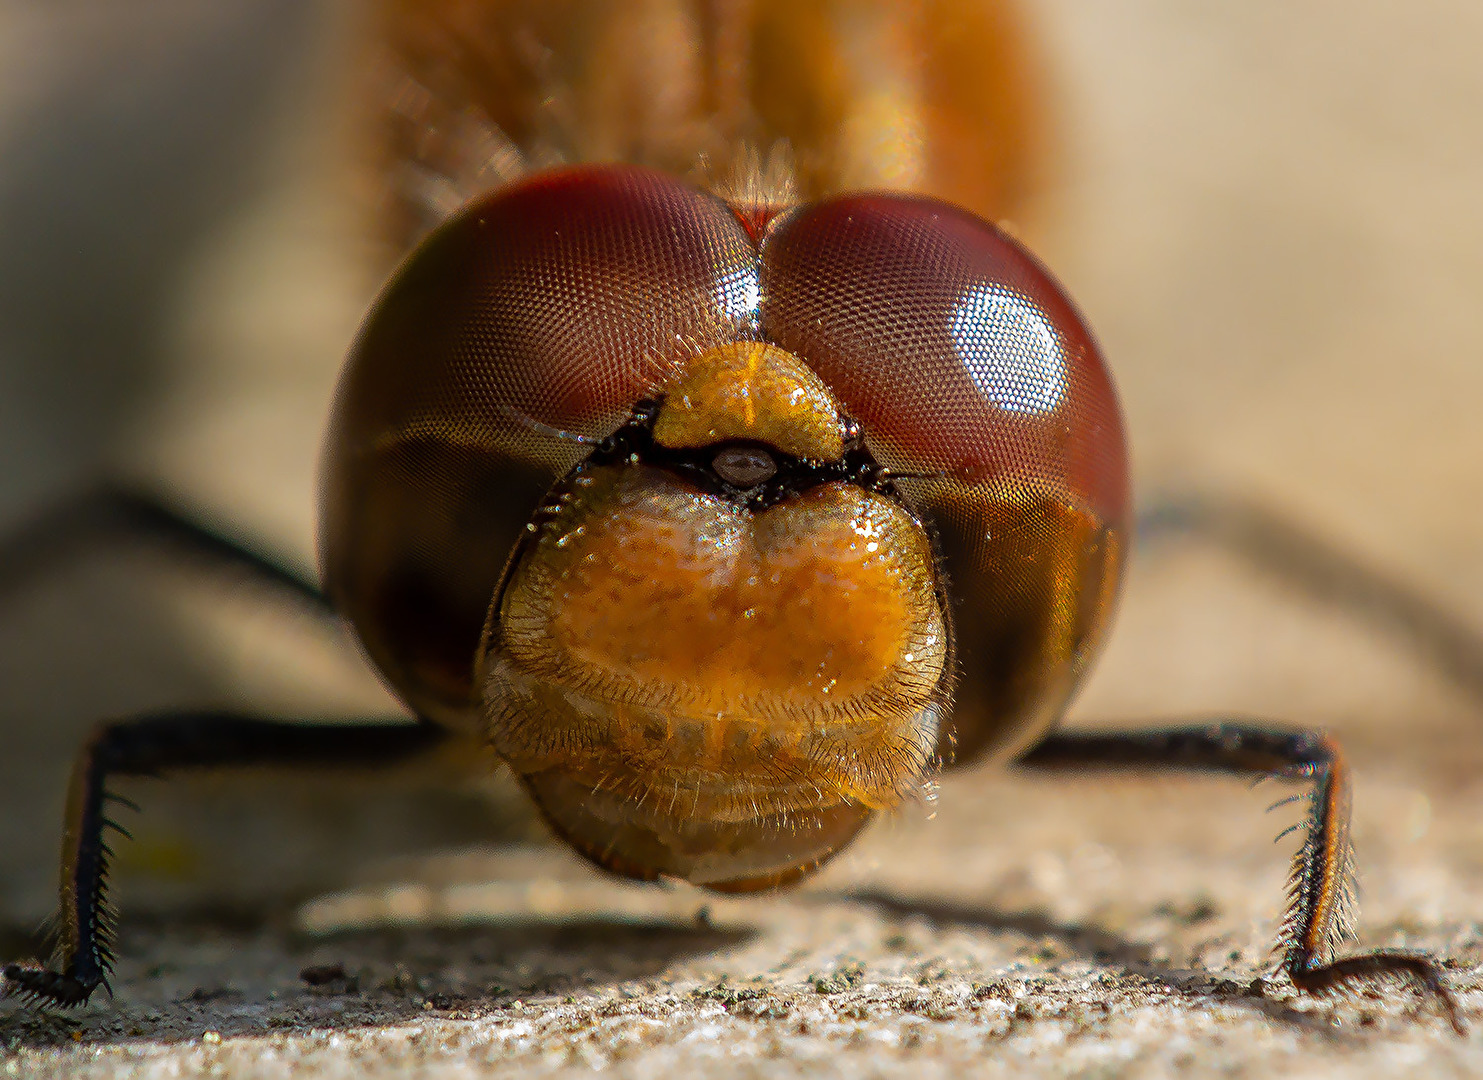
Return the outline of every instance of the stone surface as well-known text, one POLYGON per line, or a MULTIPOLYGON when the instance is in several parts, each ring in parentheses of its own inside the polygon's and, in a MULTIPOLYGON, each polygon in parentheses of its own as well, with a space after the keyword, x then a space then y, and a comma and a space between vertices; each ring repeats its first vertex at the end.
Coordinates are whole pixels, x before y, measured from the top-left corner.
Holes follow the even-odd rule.
MULTIPOLYGON (((1482 1033, 1461 1041, 1407 989, 1383 986, 1347 1002, 1308 1001, 1265 973, 1292 842, 1269 843, 1299 808, 1263 812, 1286 788, 1215 779, 1027 776, 992 772, 946 777, 937 801, 882 824, 805 889, 751 900, 612 883, 545 845, 509 790, 469 791, 424 774, 402 786, 353 778, 267 778, 130 787, 146 806, 122 855, 118 897, 126 912, 115 992, 73 1016, 45 1017, 0 1004, 0 1069, 5 1075, 162 1076, 213 1070, 267 1075, 568 1074, 602 1068, 617 1075, 995 1075, 1462 1076, 1483 1071, 1482 1033)), ((1023 232, 1078 296, 1119 373, 1141 492, 1192 490, 1255 500, 1474 632, 1483 632, 1483 425, 1483 305, 1483 144, 1474 136, 1483 105, 1483 10, 1466 0, 1334 5, 1308 0, 1194 7, 1172 0, 1104 4, 1057 0, 1034 6, 1066 129, 1055 185, 1023 232)), ((1422 949, 1440 957, 1476 1029, 1483 1020, 1483 699, 1413 636, 1343 603, 1319 602, 1270 569, 1199 540, 1150 545, 1135 558, 1116 632, 1070 724, 1254 714, 1332 729, 1354 757, 1363 945, 1422 949)), ((311 566, 315 447, 339 356, 368 293, 335 180, 333 132, 315 117, 335 80, 264 64, 264 79, 288 81, 278 122, 254 133, 264 177, 173 256, 145 403, 109 420, 119 463, 290 561, 311 566)), ((70 749, 97 718, 191 703, 318 717, 393 709, 337 630, 233 583, 208 583, 181 559, 124 546, 71 559, 0 597, 0 955, 19 955, 52 902, 57 826, 70 749)), ((63 32, 6 11, 0 41, 30 65, 3 85, 2 137, 20 155, 46 126, 14 119, 45 100, 47 70, 84 80, 63 32)), ((157 2, 142 10, 163 24, 189 5, 157 2)), ((11 247, 0 258, 8 281, 27 264, 11 247)), ((57 176, 58 206, 83 180, 57 176)), ((11 347, 0 363, 23 374, 25 358, 11 347)))

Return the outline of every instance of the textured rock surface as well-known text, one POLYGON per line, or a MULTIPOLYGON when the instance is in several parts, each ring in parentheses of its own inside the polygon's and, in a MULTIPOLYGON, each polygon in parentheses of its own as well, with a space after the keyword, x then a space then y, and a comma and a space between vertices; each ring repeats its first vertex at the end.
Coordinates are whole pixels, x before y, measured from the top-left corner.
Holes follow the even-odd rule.
MULTIPOLYGON (((1269 843, 1297 808, 1263 812, 1283 787, 1216 780, 987 775, 949 776, 937 800, 879 828, 802 891, 748 900, 614 884, 544 846, 507 791, 485 800, 423 775, 408 790, 343 779, 264 778, 130 788, 146 805, 124 854, 118 895, 126 913, 114 999, 56 1019, 0 1004, 0 1069, 5 1075, 160 1076, 215 1070, 266 1075, 559 1074, 603 1067, 619 1075, 963 1075, 1475 1076, 1483 1067, 1482 1033, 1460 1041, 1407 990, 1384 986, 1347 1003, 1304 1000, 1264 972, 1292 842, 1269 843)), ((1067 129, 1057 186, 1026 233, 1082 302, 1120 375, 1142 491, 1189 487, 1252 496, 1483 632, 1483 436, 1473 413, 1483 393, 1483 233, 1482 72, 1474 62, 1483 16, 1468 0, 1386 3, 1261 2, 1193 9, 1174 0, 1102 5, 1059 0, 1036 6, 1067 129)), ((1138 555, 1113 642, 1071 722, 1256 714, 1332 729, 1356 764, 1362 943, 1436 953, 1477 1029, 1483 1022, 1483 697, 1443 675, 1413 639, 1312 599, 1215 546, 1166 543, 1138 555)), ((259 139, 273 181, 174 259, 178 293, 160 318, 160 385, 119 459, 287 557, 310 563, 315 447, 337 360, 369 287, 354 270, 324 134, 299 107, 259 139)), ((390 708, 336 632, 239 588, 204 587, 187 564, 131 548, 73 560, 5 595, 0 627, 0 956, 19 955, 51 900, 57 822, 70 749, 95 718, 190 702, 321 716, 390 708)), ((33 74, 65 59, 69 39, 7 12, 0 36, 33 74)), ((28 87, 11 78, 3 117, 22 115, 28 87)), ((0 265, 13 278, 25 260, 7 249, 0 265)), ((326 96, 300 76, 295 101, 326 96)), ((57 176, 58 206, 80 179, 57 176)))

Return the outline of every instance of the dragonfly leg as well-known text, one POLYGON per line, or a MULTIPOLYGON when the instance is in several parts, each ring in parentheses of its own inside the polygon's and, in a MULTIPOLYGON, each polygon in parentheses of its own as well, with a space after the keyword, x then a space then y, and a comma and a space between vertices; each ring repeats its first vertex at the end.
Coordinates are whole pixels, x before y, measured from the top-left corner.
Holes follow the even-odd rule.
POLYGON ((1375 979, 1400 978, 1418 986, 1436 1003, 1459 1035, 1465 1031, 1456 1000, 1432 959, 1412 953, 1382 950, 1334 959, 1335 949, 1352 935, 1354 911, 1354 865, 1350 829, 1351 781, 1349 765, 1337 743, 1323 732, 1224 721, 1200 726, 1082 733, 1056 732, 1020 758, 1017 766, 1039 769, 1090 769, 1189 770, 1307 780, 1312 784, 1304 839, 1294 857, 1285 918, 1278 946, 1282 968, 1300 990, 1317 994, 1343 992, 1375 979))
POLYGON ((128 803, 108 790, 109 780, 119 777, 161 776, 182 771, 253 766, 360 767, 397 764, 436 747, 450 736, 442 729, 427 723, 390 722, 302 723, 256 719, 228 713, 184 712, 148 716, 99 725, 77 756, 69 789, 62 847, 55 949, 51 964, 12 963, 0 968, 0 992, 58 1006, 81 1006, 107 979, 113 960, 115 914, 108 901, 109 831, 128 835, 110 816, 111 804, 128 803))

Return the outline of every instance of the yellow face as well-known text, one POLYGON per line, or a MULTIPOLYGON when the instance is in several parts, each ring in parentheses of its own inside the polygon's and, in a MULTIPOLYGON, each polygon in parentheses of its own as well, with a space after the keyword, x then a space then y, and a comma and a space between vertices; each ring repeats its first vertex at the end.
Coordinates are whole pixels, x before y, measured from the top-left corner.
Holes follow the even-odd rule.
POLYGON ((580 850, 612 869, 639 877, 676 876, 721 889, 765 888, 805 873, 848 841, 872 814, 919 793, 930 769, 946 702, 950 634, 930 541, 922 526, 882 479, 825 385, 795 357, 770 345, 744 343, 713 349, 556 487, 510 564, 492 616, 480 667, 488 735, 557 828, 580 850))

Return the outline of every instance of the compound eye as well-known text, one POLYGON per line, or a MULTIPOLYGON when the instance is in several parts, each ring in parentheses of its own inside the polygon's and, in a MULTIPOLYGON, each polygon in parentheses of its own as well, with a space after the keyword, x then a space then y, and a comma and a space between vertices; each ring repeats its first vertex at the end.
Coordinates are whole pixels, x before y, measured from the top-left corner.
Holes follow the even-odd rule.
POLYGON ((1056 491, 1110 524, 1124 522, 1128 505, 1127 458, 1115 392, 1091 333, 1061 288, 1031 254, 989 224, 961 209, 923 198, 865 194, 835 197, 801 207, 774 223, 763 245, 761 330, 771 342, 806 361, 831 389, 843 410, 860 421, 871 452, 890 470, 945 474, 936 491, 955 490, 952 501, 988 507, 1033 491, 1056 491))
POLYGON ((772 455, 760 448, 744 447, 729 447, 719 451, 712 460, 712 467, 724 482, 739 489, 749 489, 765 482, 777 473, 777 465, 772 455))

